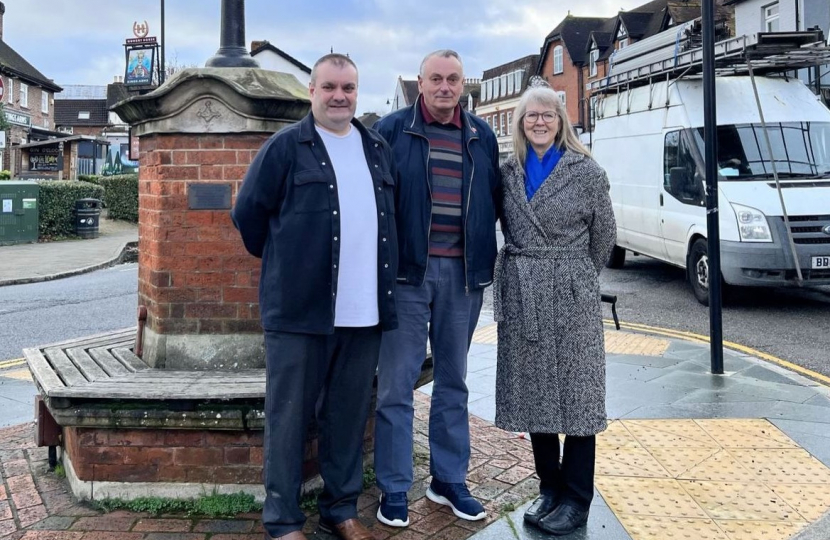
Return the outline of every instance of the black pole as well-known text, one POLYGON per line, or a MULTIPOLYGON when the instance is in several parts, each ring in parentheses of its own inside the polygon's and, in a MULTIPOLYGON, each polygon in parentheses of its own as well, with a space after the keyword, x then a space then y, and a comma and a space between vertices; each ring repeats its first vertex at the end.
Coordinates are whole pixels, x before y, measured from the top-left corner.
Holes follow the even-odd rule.
POLYGON ((259 63, 251 57, 245 45, 245 27, 244 0, 222 0, 221 13, 220 47, 215 55, 206 62, 206 67, 259 67, 259 63))
POLYGON ((723 374, 722 300, 721 295, 721 275, 718 197, 717 160, 717 129, 714 42, 714 0, 703 0, 702 7, 703 47, 704 134, 705 146, 705 173, 707 192, 708 272, 710 330, 710 348, 711 370, 712 374, 723 374))
POLYGON ((165 0, 160 0, 161 24, 161 33, 160 62, 159 83, 160 85, 164 83, 166 77, 165 56, 165 0))

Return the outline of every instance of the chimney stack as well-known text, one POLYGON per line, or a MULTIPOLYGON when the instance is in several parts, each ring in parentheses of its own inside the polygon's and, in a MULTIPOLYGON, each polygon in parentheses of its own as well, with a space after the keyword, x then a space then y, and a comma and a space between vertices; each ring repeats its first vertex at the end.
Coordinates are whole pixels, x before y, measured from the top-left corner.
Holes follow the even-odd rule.
POLYGON ((4 3, 0 0, 0 41, 4 40, 3 39, 3 20, 5 11, 5 7, 4 3))

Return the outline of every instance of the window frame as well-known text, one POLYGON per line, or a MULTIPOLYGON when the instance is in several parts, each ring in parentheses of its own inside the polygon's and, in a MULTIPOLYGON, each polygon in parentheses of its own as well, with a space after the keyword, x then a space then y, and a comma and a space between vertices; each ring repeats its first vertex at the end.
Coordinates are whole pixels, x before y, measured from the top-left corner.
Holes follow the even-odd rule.
POLYGON ((19 86, 19 103, 20 107, 29 108, 28 101, 28 92, 29 86, 26 84, 21 82, 19 86))
POLYGON ((49 96, 48 92, 44 89, 42 89, 41 94, 41 112, 45 114, 49 114, 49 96))
POLYGON ((598 68, 599 52, 598 48, 594 42, 589 52, 589 76, 593 77, 597 76, 598 72, 598 68))
POLYGON ((13 102, 14 86, 14 79, 10 77, 6 77, 7 87, 7 92, 6 101, 9 105, 13 105, 14 101, 13 102))
POLYGON ((553 51, 553 74, 555 75, 560 74, 564 72, 564 47, 561 45, 557 45, 553 51))
POLYGON ((777 1, 762 7, 762 14, 764 22, 764 28, 766 32, 775 32, 780 31, 780 3, 777 1), (777 28, 775 29, 770 29, 773 22, 777 28), (771 15, 769 11, 775 8, 775 13, 771 15))
POLYGON ((512 135, 512 115, 513 115, 512 111, 508 111, 506 114, 506 127, 507 133, 505 133, 509 136, 512 135))
POLYGON ((505 113, 501 112, 500 114, 499 112, 499 136, 503 136, 506 135, 505 117, 505 113))

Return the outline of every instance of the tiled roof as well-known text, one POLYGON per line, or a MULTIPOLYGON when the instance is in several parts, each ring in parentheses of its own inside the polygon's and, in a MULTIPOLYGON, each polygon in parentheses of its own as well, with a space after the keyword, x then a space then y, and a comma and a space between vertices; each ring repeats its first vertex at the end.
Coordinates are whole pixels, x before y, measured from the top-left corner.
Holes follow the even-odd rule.
POLYGON ((127 90, 127 86, 123 83, 111 83, 107 85, 107 93, 106 106, 108 110, 114 105, 131 97, 136 94, 132 94, 127 90))
POLYGON ((587 45, 591 32, 599 29, 608 19, 604 18, 582 17, 576 17, 568 15, 546 38, 542 51, 541 60, 538 65, 537 72, 541 67, 551 42, 561 39, 565 46, 573 64, 584 64, 587 60, 587 45))
POLYGON ((55 92, 59 92, 63 89, 44 75, 33 66, 8 45, 4 41, 0 40, 0 72, 8 73, 24 80, 30 83, 35 83, 55 92))
POLYGON ((54 104, 55 126, 106 126, 109 122, 107 106, 107 101, 103 99, 81 99, 77 100, 56 100, 54 104), (89 119, 79 119, 79 112, 89 112, 89 119))
MULTIPOLYGON (((524 70, 523 78, 519 92, 527 87, 529 79, 537 73, 538 65, 540 61, 540 54, 532 54, 484 71, 482 80, 486 81, 521 69, 524 70)), ((488 102, 497 101, 504 98, 489 99, 488 102)))
POLYGON ((402 85, 405 104, 407 106, 414 104, 417 98, 420 93, 417 80, 407 80, 399 79, 402 85))
POLYGON ((309 74, 311 73, 311 68, 310 68, 298 60, 272 44, 266 40, 261 41, 253 41, 251 45, 251 56, 254 57, 262 51, 269 50, 282 57, 302 71, 309 74))

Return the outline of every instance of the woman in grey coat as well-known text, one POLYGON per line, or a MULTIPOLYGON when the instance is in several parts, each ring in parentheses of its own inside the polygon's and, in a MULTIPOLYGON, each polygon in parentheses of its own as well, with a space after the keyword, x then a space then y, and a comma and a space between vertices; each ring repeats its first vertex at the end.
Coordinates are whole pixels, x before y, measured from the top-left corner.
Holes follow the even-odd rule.
POLYGON ((525 521, 555 535, 567 534, 586 523, 593 490, 595 435, 605 429, 605 358, 598 275, 615 243, 616 229, 606 174, 579 140, 556 93, 540 79, 524 93, 514 113, 514 154, 502 167, 504 197, 502 223, 505 243, 496 262, 495 313, 498 324, 498 357, 496 399, 496 425, 505 430, 530 433, 541 494, 525 515, 525 521), (560 466, 559 434, 565 434, 564 449, 560 466))

